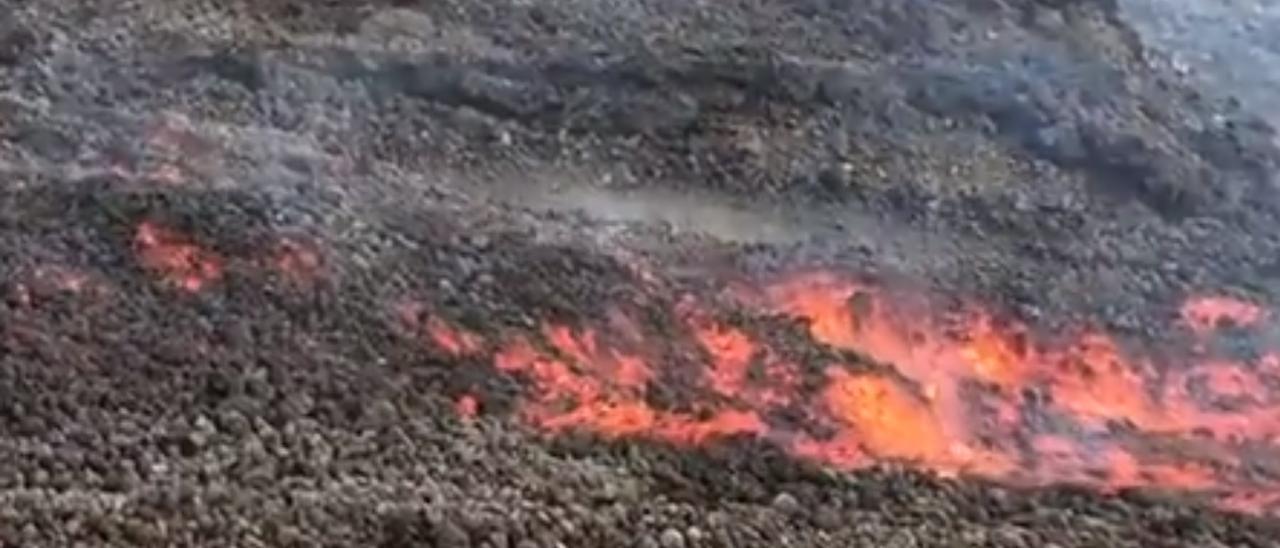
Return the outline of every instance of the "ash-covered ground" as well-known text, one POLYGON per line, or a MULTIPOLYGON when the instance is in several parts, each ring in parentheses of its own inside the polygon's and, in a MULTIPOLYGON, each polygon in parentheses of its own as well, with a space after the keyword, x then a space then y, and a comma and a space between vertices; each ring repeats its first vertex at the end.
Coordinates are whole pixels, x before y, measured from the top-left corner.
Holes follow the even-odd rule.
MULTIPOLYGON (((1183 334, 1171 327, 1186 296, 1212 292, 1269 307, 1280 301, 1276 132, 1237 103, 1206 92, 1129 28, 1109 0, 760 0, 234 2, 9 0, 0 15, 0 544, 19 546, 472 546, 492 548, 786 546, 1275 546, 1280 532, 1273 518, 1234 514, 1154 485, 1107 494, 1081 487, 1018 488, 996 480, 943 479, 909 465, 858 471, 798 457, 774 440, 743 434, 680 442, 538 428, 520 411, 534 382, 465 351, 473 342, 441 336, 440 320, 488 341, 552 322, 580 328, 634 322, 676 347, 687 337, 674 314, 691 295, 764 338, 810 373, 839 353, 793 324, 722 302, 725 289, 799 269, 824 268, 979 303, 1044 333, 1093 324, 1138 347, 1181 353, 1183 334)), ((678 376, 650 382, 645 406, 679 406, 685 387, 678 376)))

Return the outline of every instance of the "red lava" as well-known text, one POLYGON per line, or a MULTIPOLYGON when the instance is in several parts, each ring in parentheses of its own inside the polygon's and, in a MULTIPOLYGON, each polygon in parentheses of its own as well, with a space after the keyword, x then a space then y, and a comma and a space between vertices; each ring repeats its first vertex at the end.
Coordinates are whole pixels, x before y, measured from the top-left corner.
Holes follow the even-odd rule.
POLYGON ((425 325, 425 329, 435 344, 453 356, 462 356, 475 353, 481 349, 482 341, 479 337, 465 330, 453 327, 436 317, 429 317, 425 325))
POLYGON ((189 292, 196 292, 221 279, 223 272, 223 260, 218 254, 193 243, 183 234, 150 222, 143 222, 137 226, 134 238, 134 247, 141 265, 146 269, 157 273, 171 283, 189 292))
POLYGON ((1211 332, 1227 322, 1243 327, 1251 326, 1261 320, 1265 315, 1265 311, 1256 305, 1227 297, 1199 296, 1187 300, 1180 311, 1184 321, 1199 333, 1211 332))
POLYGON ((473 419, 478 415, 479 409, 479 403, 475 396, 468 394, 459 397, 455 403, 455 410, 459 416, 465 419, 473 419))
MULTIPOLYGON (((546 324, 537 337, 515 334, 492 342, 433 318, 427 329, 433 344, 452 355, 491 353, 495 369, 524 377, 529 385, 519 413, 532 424, 553 433, 578 428, 609 438, 636 437, 689 446, 735 435, 772 439, 796 456, 850 469, 887 461, 908 463, 944 475, 975 475, 1024 484, 1083 483, 1107 492, 1133 486, 1215 493, 1224 508, 1258 512, 1280 499, 1280 480, 1252 476, 1237 458, 1205 459, 1206 451, 1155 451, 1155 441, 1186 447, 1211 446, 1227 454, 1244 445, 1280 450, 1280 399, 1265 387, 1280 380, 1280 359, 1272 353, 1252 364, 1211 358, 1198 363, 1161 365, 1123 351, 1114 337, 1087 329, 1064 341, 1035 341, 1024 326, 997 320, 979 308, 938 317, 903 311, 883 292, 829 272, 797 275, 745 294, 743 303, 804 321, 813 340, 834 348, 854 352, 891 368, 880 372, 838 361, 825 364, 821 389, 802 389, 797 366, 749 331, 724 324, 688 301, 672 312, 685 323, 702 361, 699 388, 708 396, 676 410, 654 406, 645 396, 671 364, 652 351, 674 343, 637 332, 612 338, 608 329, 546 324), (810 422, 835 433, 819 436, 803 425, 775 426, 766 418, 779 409, 801 409, 810 422)), ((1256 324, 1265 316, 1260 308, 1240 301, 1200 297, 1189 300, 1182 317, 1202 337, 1227 319, 1240 327, 1256 324)))

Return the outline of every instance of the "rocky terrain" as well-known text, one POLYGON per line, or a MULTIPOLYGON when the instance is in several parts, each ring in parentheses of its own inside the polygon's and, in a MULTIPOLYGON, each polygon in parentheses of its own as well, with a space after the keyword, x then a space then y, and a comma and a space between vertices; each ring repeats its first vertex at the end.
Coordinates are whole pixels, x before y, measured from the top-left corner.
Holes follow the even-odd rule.
MULTIPOLYGON (((1280 475, 1271 410, 1280 378, 1264 358, 1277 333, 1262 316, 1280 300, 1276 137, 1265 116, 1203 83, 1139 35, 1110 0, 760 0, 243 2, 6 0, 0 14, 0 423, 0 546, 472 546, 489 548, 811 546, 1276 546, 1280 475), (1212 294, 1215 345, 1257 374, 1256 418, 1236 400, 1205 420, 1138 413, 1053 408, 1053 398, 991 373, 973 400, 1019 403, 1015 433, 992 427, 995 457, 1015 456, 1014 473, 976 458, 988 430, 938 426, 944 447, 910 448, 870 427, 897 392, 855 391, 854 438, 833 408, 831 384, 850 375, 919 376, 911 363, 839 335, 793 307, 763 312, 742 294, 774 295, 800 272, 817 270, 886 288, 881 301, 919 324, 970 302, 1046 341, 1084 325, 1110 334, 1126 352, 1159 358, 1145 382, 1177 377, 1180 357, 1203 350, 1188 340, 1186 298, 1212 294), (721 383, 717 338, 749 337, 765 376, 721 383), (1050 430, 1080 453, 1104 449, 1127 459, 1103 471, 1043 464, 1050 430), (1246 494, 1257 502, 1240 513, 1222 502, 1246 494), (1147 458, 1175 454, 1173 469, 1147 458)), ((1087 381, 1075 403, 1123 406, 1087 381)), ((920 381, 908 401, 943 405, 933 386, 920 381)), ((840 292, 843 318, 861 297, 840 292)))

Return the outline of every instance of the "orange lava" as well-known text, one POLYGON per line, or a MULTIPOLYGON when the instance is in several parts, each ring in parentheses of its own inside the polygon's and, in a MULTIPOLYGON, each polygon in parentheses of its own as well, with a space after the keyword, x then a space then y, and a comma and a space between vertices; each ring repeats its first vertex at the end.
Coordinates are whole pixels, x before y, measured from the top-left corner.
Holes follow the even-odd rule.
POLYGON ((918 461, 941 459, 951 451, 949 438, 941 422, 923 401, 909 393, 895 380, 879 375, 862 374, 854 375, 837 368, 828 372, 830 380, 824 393, 824 401, 835 418, 856 431, 861 444, 876 457, 918 461))
POLYGON ((223 260, 218 254, 194 244, 185 236, 177 232, 150 222, 143 222, 137 226, 134 238, 134 245, 140 264, 146 269, 157 273, 174 285, 190 292, 196 292, 221 279, 223 272, 223 260))
POLYGON ((726 398, 741 399, 755 406, 779 406, 789 404, 799 381, 795 365, 778 359, 761 345, 755 342, 743 331, 713 322, 704 317, 694 316, 686 319, 708 362, 704 374, 704 381, 711 390, 726 398), (752 377, 762 379, 752 383, 752 377))
POLYGON ((536 388, 523 412, 533 423, 552 430, 584 428, 607 437, 642 436, 679 444, 697 444, 712 438, 740 434, 763 434, 765 424, 754 411, 747 409, 712 409, 684 412, 657 409, 646 401, 647 386, 654 373, 645 359, 610 347, 601 348, 594 331, 576 332, 565 326, 547 325, 543 333, 551 348, 540 351, 525 339, 518 339, 494 357, 498 370, 526 375, 536 388))
MULTIPOLYGON (((735 435, 769 440, 798 457, 850 468, 894 460, 948 475, 977 475, 1021 484, 1080 483, 1106 491, 1130 487, 1185 490, 1204 494, 1235 510, 1263 511, 1280 502, 1280 480, 1249 467, 1242 448, 1280 453, 1280 398, 1267 387, 1280 385, 1280 353, 1245 363, 1206 356, 1195 363, 1158 363, 1129 351, 1108 334, 1088 330, 1050 340, 1034 336, 1029 329, 972 306, 939 314, 920 299, 905 299, 832 273, 820 272, 791 277, 738 295, 748 308, 795 318, 806 326, 813 341, 846 354, 790 354, 754 328, 729 324, 688 299, 671 312, 686 328, 676 335, 643 332, 632 322, 615 317, 597 328, 547 324, 535 337, 516 333, 490 342, 439 322, 428 330, 435 345, 452 355, 481 354, 490 348, 495 369, 523 378, 529 387, 519 411, 530 423, 549 432, 583 430, 608 438, 642 438, 689 446, 735 435)), ((1201 297, 1189 300, 1182 319, 1201 338, 1228 322, 1246 328, 1265 318, 1261 308, 1239 301, 1201 297)))

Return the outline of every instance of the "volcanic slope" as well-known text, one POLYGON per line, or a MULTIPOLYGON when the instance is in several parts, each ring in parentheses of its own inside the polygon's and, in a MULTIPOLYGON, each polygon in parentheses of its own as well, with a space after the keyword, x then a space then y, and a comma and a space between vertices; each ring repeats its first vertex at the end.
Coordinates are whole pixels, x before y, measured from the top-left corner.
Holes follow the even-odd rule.
MULTIPOLYGON (((1276 546, 1274 434, 1246 420, 1275 402, 1265 312, 1277 302, 1273 129, 1237 109, 1202 98, 1100 0, 472 2, 55 2, 4 2, 0 30, 0 543, 24 546, 118 545, 583 546, 1276 546), (1204 350, 1182 339, 1204 318, 1234 353, 1207 370, 1209 388, 1238 388, 1215 414, 1168 416, 1169 402, 1143 393, 1179 371, 1148 371, 1118 357, 1080 377, 1051 377, 1044 394, 981 366, 927 383, 916 364, 842 333, 797 303, 762 311, 756 296, 842 274, 893 289, 870 299, 837 291, 839 318, 903 292, 924 298, 919 318, 945 317, 953 298, 977 303, 1039 335, 1092 324, 1154 359, 1204 350), (1012 423, 995 408, 957 426, 937 417, 951 399, 1017 404, 1012 423), (1082 379, 1128 377, 1142 373, 1119 402, 1082 379), (900 420, 924 445, 885 435, 900 420), (1189 295, 1215 295, 1207 308, 1180 308, 1189 295), (1260 396, 1239 387, 1241 375, 1257 375, 1260 396), (1074 462, 1091 448, 1106 456, 1101 465, 1074 462)), ((997 348, 1039 380, 1042 354, 1000 336, 997 348)))

